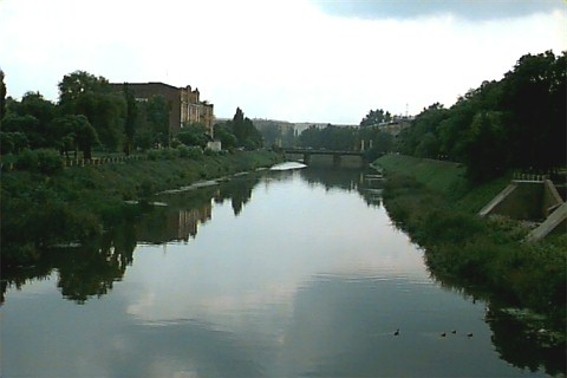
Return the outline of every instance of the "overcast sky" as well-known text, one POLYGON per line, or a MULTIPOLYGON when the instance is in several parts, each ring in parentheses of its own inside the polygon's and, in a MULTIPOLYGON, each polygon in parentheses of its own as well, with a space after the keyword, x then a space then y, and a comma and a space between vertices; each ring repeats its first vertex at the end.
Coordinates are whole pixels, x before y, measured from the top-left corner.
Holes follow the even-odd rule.
POLYGON ((451 105, 470 88, 476 88, 485 80, 498 80, 526 53, 536 54, 551 49, 557 54, 567 49, 567 3, 561 0, 440 0, 362 1, 286 0, 271 1, 91 0, 0 0, 0 68, 5 72, 8 94, 19 99, 26 91, 37 91, 55 102, 58 97, 57 85, 64 75, 77 70, 83 70, 114 82, 137 82, 160 81, 173 85, 199 87, 202 99, 214 103, 216 117, 232 117, 238 105, 247 116, 302 122, 358 123, 370 109, 382 108, 396 114, 417 114, 425 107, 435 102, 451 105))

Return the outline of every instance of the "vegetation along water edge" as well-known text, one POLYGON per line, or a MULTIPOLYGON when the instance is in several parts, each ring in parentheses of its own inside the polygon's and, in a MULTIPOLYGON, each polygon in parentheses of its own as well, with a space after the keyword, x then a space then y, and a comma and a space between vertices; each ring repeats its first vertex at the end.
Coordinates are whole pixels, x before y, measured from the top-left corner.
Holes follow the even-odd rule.
POLYGON ((465 168, 456 163, 391 154, 379 158, 374 164, 383 169, 387 179, 385 184, 384 201, 388 212, 395 223, 409 234, 412 240, 424 248, 426 262, 433 276, 445 285, 462 288, 471 295, 488 301, 493 310, 505 311, 515 318, 524 320, 532 337, 537 338, 543 347, 553 347, 564 352, 565 342, 565 326, 567 234, 560 233, 538 242, 524 242, 528 230, 521 222, 499 216, 480 218, 477 212, 507 185, 510 178, 505 176, 480 184, 472 184, 466 177, 465 168))
MULTIPOLYGON (((150 150, 143 158, 102 165, 75 166, 63 169, 60 161, 57 169, 21 169, 2 173, 1 212, 10 216, 3 216, 1 230, 2 250, 1 257, 3 270, 18 266, 31 266, 40 258, 43 251, 50 246, 63 243, 82 243, 100 236, 104 231, 138 215, 142 206, 134 206, 127 204, 132 202, 149 203, 154 193, 162 191, 269 166, 280 160, 280 156, 267 150, 250 151, 235 151, 228 153, 202 152, 181 147, 174 149, 150 150)), ((56 153, 54 161, 58 161, 56 153)))

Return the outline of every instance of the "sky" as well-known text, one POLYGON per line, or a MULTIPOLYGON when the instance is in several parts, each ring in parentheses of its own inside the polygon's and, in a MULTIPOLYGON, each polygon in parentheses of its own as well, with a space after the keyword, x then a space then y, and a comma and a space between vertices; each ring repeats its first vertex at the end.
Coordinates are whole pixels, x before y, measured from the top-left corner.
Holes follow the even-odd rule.
POLYGON ((551 49, 557 54, 567 50, 567 2, 563 0, 359 0, 343 1, 307 0, 241 1, 219 0, 0 0, 0 67, 4 72, 8 95, 18 99, 27 91, 39 91, 47 100, 58 101, 57 85, 66 74, 79 70, 107 78, 111 82, 161 82, 180 87, 188 85, 199 88, 201 99, 215 104, 215 117, 231 118, 239 106, 248 118, 263 118, 299 122, 358 124, 370 109, 380 108, 401 115, 414 115, 435 102, 450 106, 470 89, 478 87, 485 80, 500 80, 525 53, 537 54, 551 49))

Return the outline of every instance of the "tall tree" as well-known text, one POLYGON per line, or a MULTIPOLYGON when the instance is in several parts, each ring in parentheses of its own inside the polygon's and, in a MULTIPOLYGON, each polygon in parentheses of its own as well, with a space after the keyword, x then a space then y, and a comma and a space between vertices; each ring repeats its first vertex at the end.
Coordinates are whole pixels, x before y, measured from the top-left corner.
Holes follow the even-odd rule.
POLYGON ((89 161, 92 157, 92 148, 99 142, 97 133, 84 115, 66 115, 64 116, 55 118, 51 124, 51 133, 55 138, 55 145, 59 148, 61 152, 66 154, 67 151, 71 149, 76 151, 79 150, 83 152, 83 158, 89 161))
POLYGON ((145 104, 145 112, 148 123, 155 140, 153 141, 162 145, 169 145, 170 140, 169 119, 169 105, 165 97, 158 95, 150 98, 145 104))
POLYGON ((242 111, 238 106, 236 110, 234 117, 233 115, 232 126, 233 132, 238 141, 239 144, 243 142, 245 138, 244 123, 244 115, 242 111))
POLYGON ((261 134, 255 127, 252 121, 248 117, 244 117, 243 111, 238 107, 237 107, 236 111, 231 123, 232 131, 237 140, 237 145, 245 148, 250 150, 255 149, 261 147, 263 143, 261 134))
POLYGON ((84 94, 90 92, 98 93, 99 92, 109 92, 110 89, 108 80, 101 76, 97 77, 96 76, 84 71, 76 71, 64 76, 62 80, 58 85, 59 91, 59 101, 61 105, 71 104, 78 99, 84 94))
POLYGON ((126 114, 124 127, 126 139, 124 149, 126 155, 130 155, 134 143, 134 139, 136 131, 136 125, 138 117, 138 107, 134 96, 130 90, 127 83, 124 83, 123 90, 124 95, 126 103, 126 114))
POLYGON ((565 126, 566 100, 565 87, 566 76, 565 51, 562 56, 556 58, 552 50, 541 54, 535 55, 528 54, 521 57, 518 61, 513 70, 507 73, 504 80, 505 90, 504 105, 511 110, 514 115, 512 133, 515 160, 514 165, 521 167, 532 167, 543 169, 565 164, 565 145, 566 141, 565 126))
POLYGON ((113 92, 107 80, 102 77, 98 77, 83 71, 77 71, 65 76, 59 84, 59 104, 65 114, 85 115, 95 129, 104 148, 111 151, 117 151, 121 145, 125 137, 124 124, 124 119, 126 115, 126 102, 123 96, 118 93, 113 92))

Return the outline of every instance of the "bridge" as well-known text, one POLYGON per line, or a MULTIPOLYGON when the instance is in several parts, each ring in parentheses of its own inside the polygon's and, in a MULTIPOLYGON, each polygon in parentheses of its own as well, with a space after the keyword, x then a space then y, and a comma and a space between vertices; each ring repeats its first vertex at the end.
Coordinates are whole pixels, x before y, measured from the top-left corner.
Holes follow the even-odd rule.
POLYGON ((285 158, 291 160, 296 161, 300 161, 307 165, 316 166, 327 166, 349 168, 363 168, 367 163, 363 152, 357 151, 344 151, 320 149, 298 148, 284 148, 283 151, 285 158))

